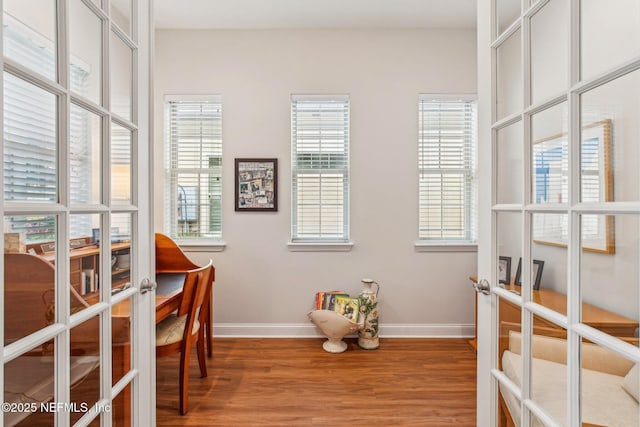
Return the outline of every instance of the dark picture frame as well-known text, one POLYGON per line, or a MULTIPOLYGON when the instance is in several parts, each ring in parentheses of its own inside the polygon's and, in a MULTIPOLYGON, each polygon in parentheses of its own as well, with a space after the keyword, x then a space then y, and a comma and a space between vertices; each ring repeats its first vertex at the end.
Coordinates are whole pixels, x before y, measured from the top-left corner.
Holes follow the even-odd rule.
POLYGON ((235 158, 235 212, 277 212, 277 158, 235 158))
MULTIPOLYGON (((540 260, 535 260, 534 258, 532 266, 533 271, 533 276, 535 277, 533 285, 533 290, 539 290, 541 283, 541 279, 544 265, 544 261, 540 260)), ((522 258, 520 258, 518 264, 516 272, 515 281, 514 283, 519 286, 521 286, 521 268, 522 258)))
POLYGON ((511 257, 503 256, 499 256, 498 269, 498 275, 499 283, 510 285, 511 283, 511 257))

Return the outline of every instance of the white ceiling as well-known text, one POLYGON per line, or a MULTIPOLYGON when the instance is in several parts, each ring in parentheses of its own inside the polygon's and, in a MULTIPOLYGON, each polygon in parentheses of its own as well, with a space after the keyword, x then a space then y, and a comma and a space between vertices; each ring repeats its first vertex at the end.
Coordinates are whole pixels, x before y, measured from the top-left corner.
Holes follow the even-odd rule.
POLYGON ((181 0, 154 0, 156 28, 165 29, 294 29, 317 28, 476 28, 476 0, 181 0))

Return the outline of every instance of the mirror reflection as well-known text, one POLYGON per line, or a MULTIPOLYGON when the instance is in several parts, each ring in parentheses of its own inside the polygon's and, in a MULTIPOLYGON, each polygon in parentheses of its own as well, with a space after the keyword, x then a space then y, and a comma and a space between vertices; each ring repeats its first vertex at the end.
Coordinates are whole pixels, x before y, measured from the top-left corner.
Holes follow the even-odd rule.
POLYGON ((584 341, 581 345, 582 364, 580 373, 581 377, 581 416, 584 421, 596 425, 640 426, 640 413, 638 409, 638 393, 639 387, 638 366, 631 361, 601 346, 584 341))
POLYGON ((55 244, 57 233, 57 220, 55 215, 10 215, 4 217, 4 258, 5 266, 10 267, 4 269, 4 343, 7 345, 54 323, 56 305, 55 290, 56 264, 47 260, 44 251, 49 251, 55 244))

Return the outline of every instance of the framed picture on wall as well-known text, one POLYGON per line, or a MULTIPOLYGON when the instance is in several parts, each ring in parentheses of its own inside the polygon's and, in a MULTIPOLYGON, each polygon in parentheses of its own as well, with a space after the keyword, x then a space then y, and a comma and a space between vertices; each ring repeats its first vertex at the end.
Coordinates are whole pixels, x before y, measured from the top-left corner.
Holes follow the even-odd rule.
MULTIPOLYGON (((533 290, 539 290, 541 282, 541 278, 543 270, 544 265, 544 261, 534 259, 532 265, 533 290)), ((521 268, 522 258, 520 258, 518 264, 515 277, 515 284, 519 286, 521 285, 521 268)))
MULTIPOLYGON (((584 125, 581 130, 580 161, 581 202, 610 202, 614 200, 614 173, 612 149, 612 121, 608 119, 584 125)), ((569 151, 568 134, 564 133, 533 141, 532 152, 533 173, 532 178, 532 193, 536 204, 557 203, 566 203, 568 195, 569 169, 568 165, 569 151)), ((581 242, 583 251, 608 254, 615 254, 614 215, 583 214, 581 218, 581 242)), ((533 215, 533 238, 536 243, 567 248, 569 231, 567 216, 558 214, 533 215)))
POLYGON ((511 257, 499 256, 498 269, 498 275, 499 283, 506 284, 511 284, 511 257))
POLYGON ((266 211, 277 212, 277 158, 235 158, 235 211, 266 211))

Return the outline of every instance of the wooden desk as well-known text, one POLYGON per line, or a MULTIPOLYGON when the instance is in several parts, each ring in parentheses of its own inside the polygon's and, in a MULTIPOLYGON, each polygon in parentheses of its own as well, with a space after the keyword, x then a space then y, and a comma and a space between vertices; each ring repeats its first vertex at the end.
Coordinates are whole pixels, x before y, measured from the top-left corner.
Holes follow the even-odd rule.
MULTIPOLYGON (((170 313, 174 311, 179 307, 182 296, 182 287, 184 283, 185 273, 158 273, 156 276, 156 282, 158 286, 156 290, 155 303, 156 318, 155 319, 156 324, 167 317, 170 313)), ((116 318, 127 319, 130 317, 130 303, 128 299, 112 307, 112 317, 116 318)))
POLYGON ((156 276, 157 289, 156 290, 156 323, 158 323, 179 307, 182 295, 185 273, 158 273, 156 276))
MULTIPOLYGON (((640 324, 636 321, 587 303, 582 303, 582 323, 616 337, 635 337, 635 332, 640 324)), ((533 292, 533 301, 541 305, 564 315, 567 313, 567 300, 565 295, 549 289, 542 288, 533 292)), ((500 299, 499 310, 499 321, 514 324, 521 324, 521 308, 504 299, 500 299)), ((556 330, 560 332, 562 328, 534 314, 533 327, 536 328, 556 330)), ((469 342, 473 349, 477 350, 477 293, 476 295, 476 337, 469 342)), ((512 285, 505 285, 505 289, 520 292, 520 286, 512 285)), ((471 281, 476 281, 476 277, 470 277, 471 281)))

